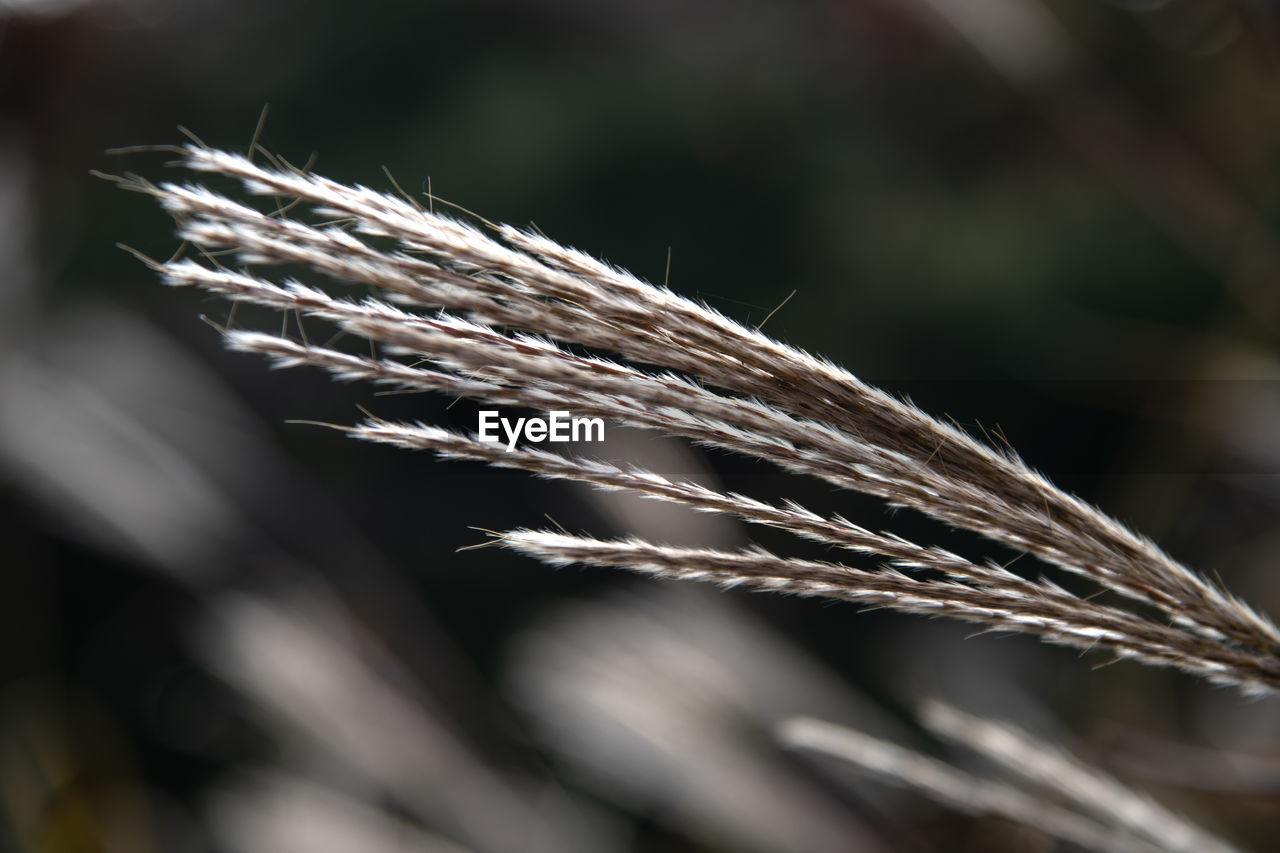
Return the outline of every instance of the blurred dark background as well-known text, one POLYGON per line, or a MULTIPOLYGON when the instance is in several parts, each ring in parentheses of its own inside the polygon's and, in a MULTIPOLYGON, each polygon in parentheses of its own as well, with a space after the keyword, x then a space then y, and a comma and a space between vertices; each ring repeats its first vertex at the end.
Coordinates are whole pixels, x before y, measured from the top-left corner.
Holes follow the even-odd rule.
MULTIPOLYGON (((565 850, 1051 850, 1052 842, 1012 825, 955 815, 912 796, 836 784, 770 743, 767 728, 782 713, 818 713, 889 736, 919 740, 912 703, 931 695, 1037 728, 1244 845, 1266 850, 1279 825, 1280 721, 1273 701, 1249 701, 1177 676, 1043 647, 1026 638, 969 638, 966 627, 799 600, 664 587, 601 571, 551 571, 491 549, 457 552, 490 529, 555 523, 608 536, 629 532, 813 552, 720 522, 673 522, 582 490, 351 442, 286 419, 351 422, 360 404, 392 417, 466 421, 443 400, 385 396, 226 352, 201 316, 224 322, 226 305, 166 289, 117 242, 166 258, 177 246, 171 221, 148 199, 123 193, 89 170, 172 177, 164 153, 105 154, 110 147, 182 142, 179 124, 212 145, 245 152, 267 103, 262 145, 331 178, 390 189, 384 165, 409 193, 431 192, 498 221, 527 224, 754 325, 795 292, 764 328, 970 429, 1008 442, 1056 482, 1121 518, 1262 609, 1280 614, 1280 360, 1280 98, 1280 32, 1273 3, 805 0, 504 0, 346 3, 287 0, 0 0, 0 849, 20 851, 565 850)), ((784 497, 976 556, 1013 557, 912 517, 741 461, 640 437, 616 452, 765 497, 784 497)))

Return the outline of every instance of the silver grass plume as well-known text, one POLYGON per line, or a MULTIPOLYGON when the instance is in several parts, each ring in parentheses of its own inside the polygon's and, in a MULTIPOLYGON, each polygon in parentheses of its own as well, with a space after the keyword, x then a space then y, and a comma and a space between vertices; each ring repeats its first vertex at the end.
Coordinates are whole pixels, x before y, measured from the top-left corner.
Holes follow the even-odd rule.
POLYGON ((999 816, 1090 849, 1118 853, 1239 853, 1238 849, 1198 828, 1177 814, 1062 751, 1042 743, 1010 725, 973 717, 946 706, 934 705, 926 710, 926 726, 992 759, 1034 785, 1031 790, 1011 782, 981 777, 929 756, 846 727, 804 717, 789 719, 778 726, 778 736, 785 745, 841 760, 888 783, 915 790, 943 804, 969 814, 999 816))
POLYGON ((1273 622, 1092 506, 1060 490, 1011 453, 989 447, 830 363, 531 231, 486 223, 485 229, 427 210, 409 199, 321 178, 272 157, 270 166, 195 143, 177 149, 186 169, 237 180, 247 194, 279 200, 272 213, 197 185, 117 178, 127 188, 153 195, 178 223, 180 236, 202 256, 153 264, 169 285, 193 285, 229 298, 322 320, 379 345, 382 355, 361 355, 278 335, 227 329, 230 347, 266 355, 280 366, 319 366, 339 378, 542 410, 567 409, 770 461, 783 469, 884 499, 1029 554, 1123 596, 1136 609, 1093 602, 1044 579, 1027 580, 992 563, 983 564, 789 504, 775 505, 629 468, 527 448, 510 451, 457 432, 426 425, 367 420, 346 430, 357 437, 629 492, 790 531, 798 536, 889 561, 878 571, 777 556, 760 550, 732 553, 523 530, 500 534, 499 543, 554 565, 586 563, 660 575, 834 598, 915 613, 946 615, 1080 649, 1103 648, 1150 665, 1173 667, 1256 695, 1280 690, 1280 634, 1273 622), (357 302, 270 272, 273 266, 299 265, 326 279, 371 287, 378 295, 357 302), (615 353, 620 360, 577 354, 574 345, 615 353), (288 215, 300 205, 320 220, 312 225, 288 215), (241 269, 227 269, 218 258, 235 255, 241 269))
POLYGON ((1106 825, 1120 828, 1165 850, 1181 853, 1231 853, 1237 849, 1208 834, 1179 815, 1057 746, 1036 737, 1009 723, 983 719, 937 701, 924 704, 920 718, 927 728, 946 739, 976 752, 1018 775, 1026 782, 1058 795, 1087 816, 1106 825))

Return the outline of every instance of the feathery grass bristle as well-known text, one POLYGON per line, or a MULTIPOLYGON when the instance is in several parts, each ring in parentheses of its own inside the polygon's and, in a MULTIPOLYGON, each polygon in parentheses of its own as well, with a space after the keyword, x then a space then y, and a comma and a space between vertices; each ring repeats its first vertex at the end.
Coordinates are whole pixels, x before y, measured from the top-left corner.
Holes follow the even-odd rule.
POLYGON ((355 437, 650 497, 737 518, 886 562, 879 571, 779 556, 759 550, 728 552, 523 530, 501 534, 500 543, 553 565, 581 562, 675 577, 834 598, 915 613, 950 616, 1084 650, 1099 648, 1149 665, 1171 667, 1254 694, 1280 691, 1280 633, 1271 620, 1165 554, 1155 544, 1052 484, 1009 451, 994 449, 826 361, 744 326, 713 310, 535 233, 503 225, 484 228, 421 208, 397 196, 193 144, 181 149, 186 169, 233 179, 249 194, 287 200, 270 213, 195 184, 130 182, 128 188, 154 196, 179 224, 179 235, 203 253, 203 260, 175 259, 159 265, 164 281, 323 321, 376 345, 381 354, 364 355, 259 332, 227 330, 229 346, 266 355, 281 366, 315 366, 344 379, 465 397, 491 404, 576 412, 768 461, 782 469, 883 499, 1025 553, 1119 595, 1113 605, 1095 602, 1046 579, 1036 580, 787 503, 778 505, 629 468, 527 447, 509 449, 438 427, 370 419, 346 430, 355 437), (372 287, 378 295, 358 300, 333 294, 336 281, 372 287), (308 270, 324 287, 272 275, 282 266, 308 270), (242 269, 223 267, 218 253, 235 255, 242 269), (583 347, 614 357, 581 354, 583 347))

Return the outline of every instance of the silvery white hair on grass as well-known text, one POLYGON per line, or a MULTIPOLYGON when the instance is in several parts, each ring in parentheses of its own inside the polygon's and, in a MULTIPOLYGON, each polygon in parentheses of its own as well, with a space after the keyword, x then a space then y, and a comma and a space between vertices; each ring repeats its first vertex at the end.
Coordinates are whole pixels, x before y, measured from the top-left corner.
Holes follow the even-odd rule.
MULTIPOLYGON (((487 224, 485 229, 424 209, 413 200, 323 179, 262 152, 270 165, 195 143, 176 149, 186 169, 234 181, 250 196, 270 197, 266 210, 192 182, 156 184, 134 175, 114 180, 157 199, 201 258, 151 262, 169 285, 193 285, 230 299, 322 321, 372 344, 369 354, 315 343, 306 336, 224 329, 229 347, 266 355, 279 366, 319 366, 338 378, 547 411, 563 410, 672 435, 755 458, 920 512, 1045 561, 1120 596, 1106 604, 1040 580, 809 510, 793 502, 771 503, 640 469, 527 447, 512 449, 443 427, 370 418, 344 430, 355 437, 651 498, 790 532, 798 537, 886 562, 877 571, 750 550, 734 551, 676 547, 636 538, 609 541, 548 530, 513 530, 498 534, 495 542, 553 565, 611 566, 654 575, 837 599, 913 613, 947 616, 1084 650, 1101 649, 1148 665, 1174 668, 1257 695, 1280 692, 1280 630, 1267 618, 1093 507, 1061 491, 1011 453, 996 450, 818 358, 745 327, 708 308, 529 231, 487 224), (369 287, 376 294, 358 301, 330 292, 334 281, 369 287), (273 273, 283 265, 313 272, 328 290, 273 273), (582 355, 574 346, 614 353, 618 358, 582 355)), ((1059 801, 984 779, 862 734, 802 719, 783 726, 778 735, 791 746, 833 755, 964 810, 994 813, 1098 850, 1231 850, 1227 845, 1115 781, 1007 726, 932 707, 924 724, 1002 764, 1059 801)))
POLYGON ((1150 665, 1176 668, 1254 695, 1280 691, 1280 634, 1273 622, 1102 512, 1055 487, 1011 453, 995 450, 823 360, 743 326, 712 310, 527 230, 493 225, 484 230, 396 196, 315 176, 272 157, 270 166, 195 143, 178 149, 186 169, 237 180, 248 194, 280 200, 269 213, 194 183, 154 183, 132 176, 119 179, 126 187, 153 195, 178 223, 181 237, 201 251, 202 260, 180 259, 154 264, 169 285, 193 285, 229 298, 325 321, 378 345, 382 355, 363 355, 281 335, 227 329, 229 347, 268 355, 279 366, 320 366, 342 379, 360 379, 401 389, 435 391, 490 403, 580 414, 670 434, 753 457, 912 509, 1022 551, 1119 594, 1135 608, 1094 602, 1045 579, 1036 580, 791 504, 773 504, 659 476, 652 472, 528 448, 511 451, 466 434, 420 423, 392 423, 372 417, 346 430, 356 437, 638 494, 785 530, 804 538, 888 561, 879 571, 780 556, 758 549, 736 552, 680 548, 634 539, 610 541, 543 530, 512 530, 499 535, 500 544, 557 566, 578 563, 828 598, 929 615, 944 615, 1085 650, 1098 648, 1150 665), (284 263, 305 268, 325 279, 371 286, 379 295, 357 301, 269 272, 284 263), (576 354, 572 344, 617 353, 621 361, 576 354), (309 225, 290 214, 299 205, 324 221, 309 225), (227 269, 217 257, 234 254, 241 269, 227 269))

